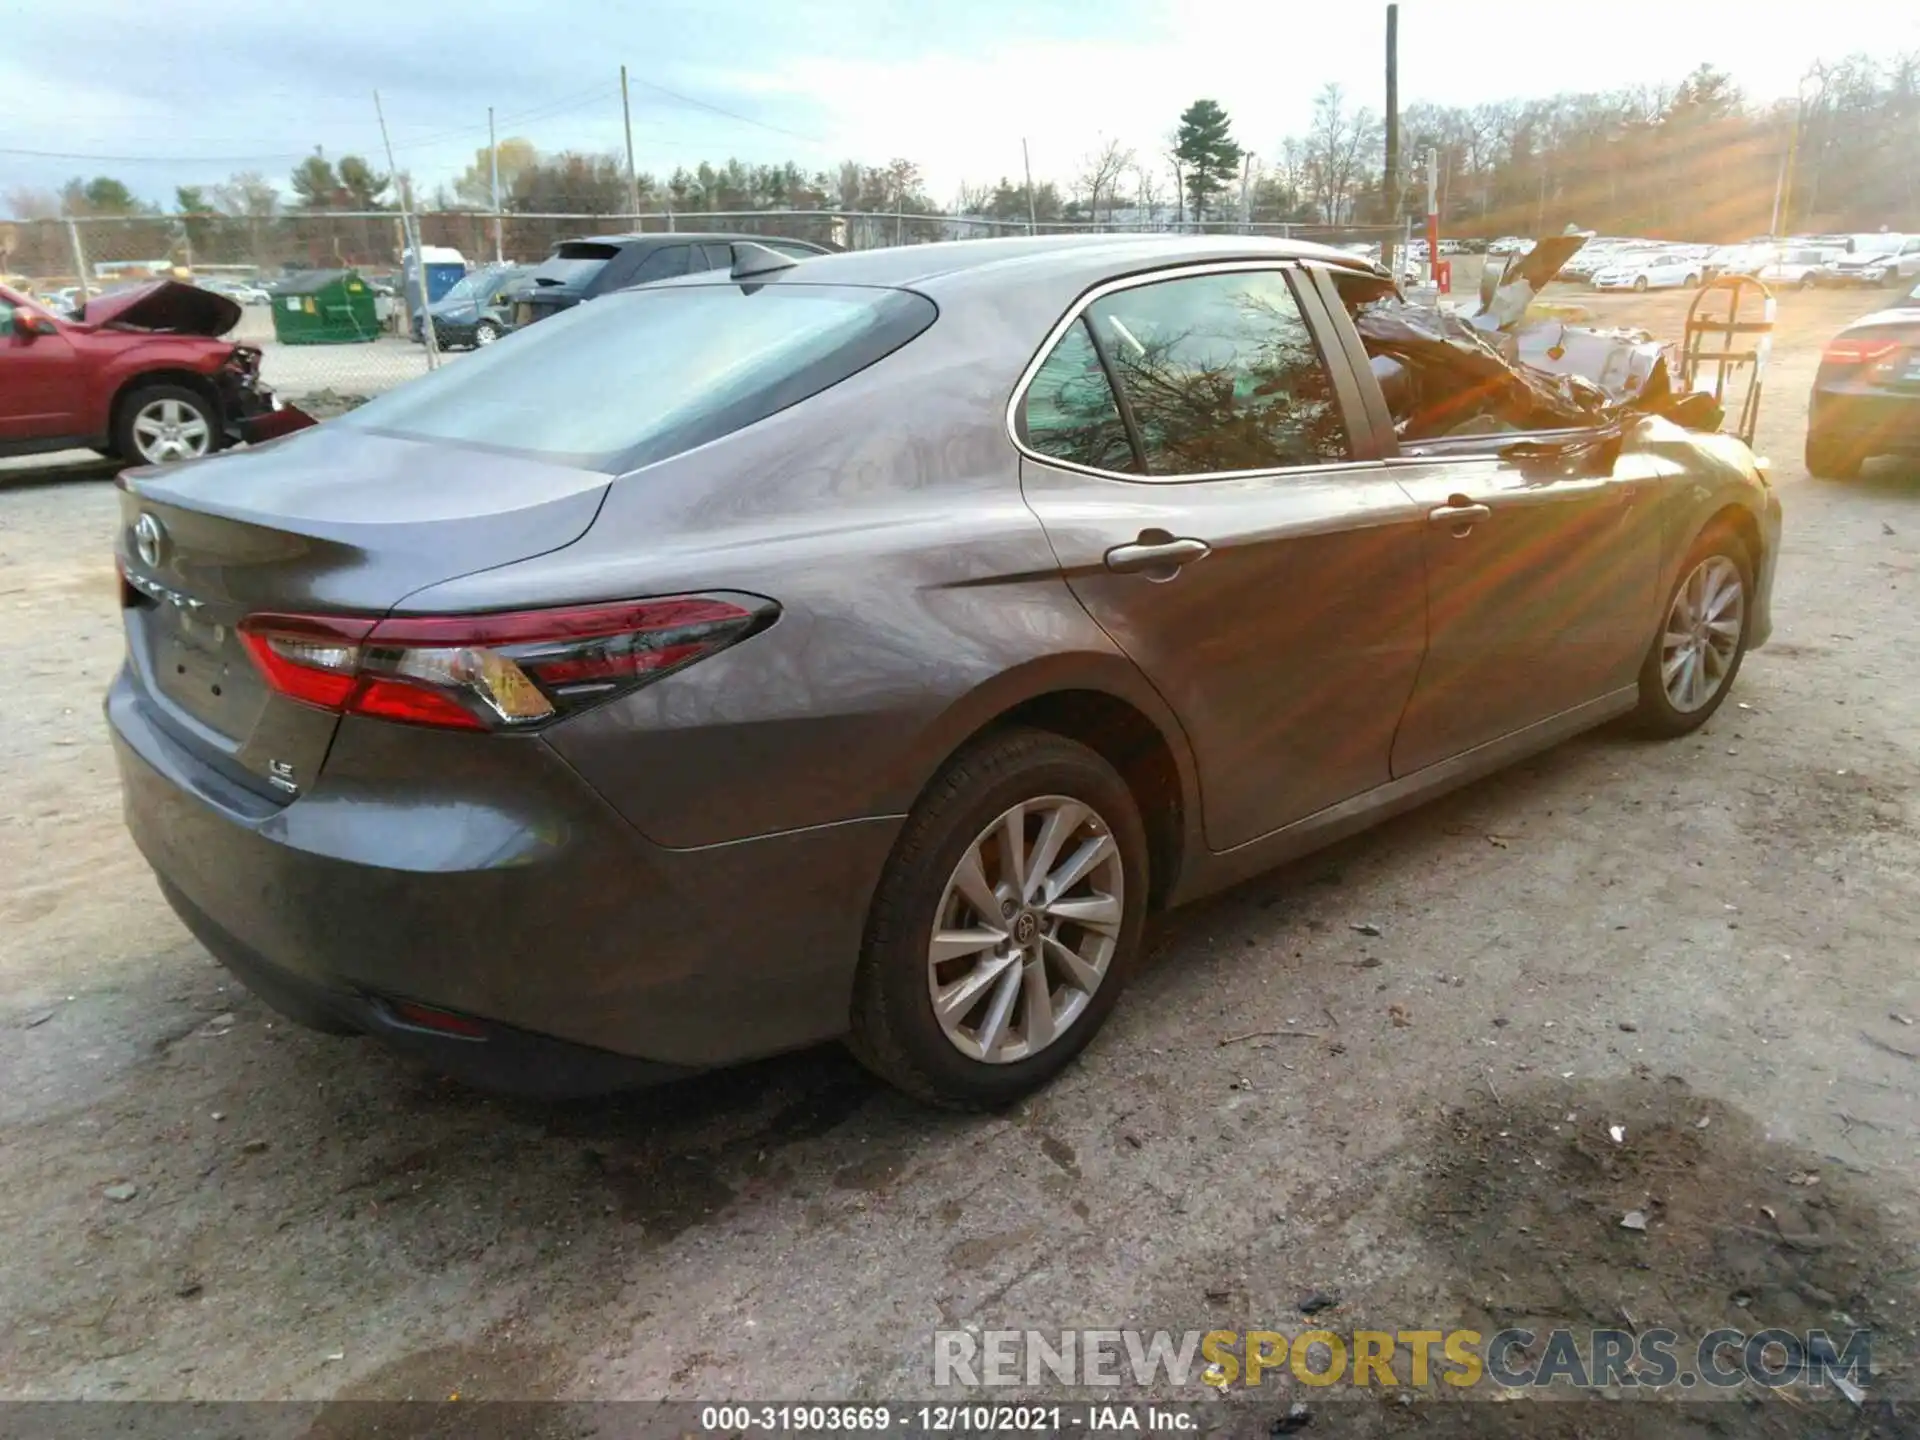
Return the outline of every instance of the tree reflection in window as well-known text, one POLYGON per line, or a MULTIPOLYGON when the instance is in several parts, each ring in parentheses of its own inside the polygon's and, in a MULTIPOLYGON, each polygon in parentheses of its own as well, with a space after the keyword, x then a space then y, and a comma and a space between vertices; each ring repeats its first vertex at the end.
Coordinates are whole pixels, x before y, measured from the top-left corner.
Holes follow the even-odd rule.
POLYGON ((1150 474, 1171 476, 1258 470, 1347 460, 1349 444, 1329 376, 1284 275, 1274 270, 1197 276, 1123 290, 1099 300, 1088 310, 1130 401, 1150 474))
POLYGON ((1081 465, 1113 471, 1130 472, 1136 469, 1135 458, 1113 394, 1084 323, 1077 323, 1065 333, 1035 375, 1025 398, 1026 441, 1039 453, 1081 465))

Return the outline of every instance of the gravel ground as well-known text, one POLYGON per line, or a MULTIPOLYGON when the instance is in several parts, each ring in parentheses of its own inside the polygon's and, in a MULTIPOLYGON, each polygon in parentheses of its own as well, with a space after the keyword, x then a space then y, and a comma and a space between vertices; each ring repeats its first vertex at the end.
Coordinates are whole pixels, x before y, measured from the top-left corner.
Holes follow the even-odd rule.
MULTIPOLYGON (((1874 1327, 1897 1359, 1914 1354, 1920 1089, 1919 668, 1911 642, 1920 557, 1920 474, 1881 464, 1844 486, 1810 481, 1798 463, 1807 389, 1822 340, 1881 296, 1786 296, 1761 433, 1787 508, 1774 644, 1750 657, 1732 702, 1698 736, 1663 746, 1597 733, 1158 925, 1152 963, 1091 1051, 1045 1094, 1000 1117, 933 1116, 878 1088, 835 1049, 820 1050, 617 1101, 545 1108, 482 1098, 413 1071, 367 1045, 289 1029, 224 975, 174 920, 124 833, 98 702, 121 653, 109 548, 113 493, 96 468, 0 468, 0 646, 11 682, 0 746, 0 1233, 0 1395, 19 1398, 843 1397, 928 1394, 936 1328, 1298 1328, 1301 1297, 1324 1292, 1333 1329, 1637 1323, 1874 1327), (1619 1228, 1629 1207, 1651 1215, 1644 1235, 1619 1228)), ((1563 1432, 1551 1406, 1383 1405, 1315 1391, 1316 1427, 1342 1433, 1855 1434, 1851 1409, 1776 1398, 1723 1406, 1696 1432, 1673 1407, 1640 1405, 1563 1432)), ((1594 311, 1677 336, 1687 295, 1584 297, 1594 311)))

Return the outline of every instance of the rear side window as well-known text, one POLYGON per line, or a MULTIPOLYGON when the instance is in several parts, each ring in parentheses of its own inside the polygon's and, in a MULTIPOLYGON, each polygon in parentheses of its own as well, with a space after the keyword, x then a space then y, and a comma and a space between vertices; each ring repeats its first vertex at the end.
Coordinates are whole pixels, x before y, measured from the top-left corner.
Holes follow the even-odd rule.
POLYGON ((405 438, 441 441, 617 473, 705 444, 820 393, 907 343, 933 323, 937 308, 922 296, 904 291, 846 286, 699 284, 618 292, 566 311, 371 401, 335 423, 405 438))
POLYGON ((694 247, 684 244, 659 247, 643 254, 631 268, 610 283, 620 286, 637 285, 687 274, 694 247))
POLYGON ((1027 444, 1037 453, 1071 463, 1111 471, 1130 472, 1136 469, 1134 453, 1112 390, 1083 318, 1064 334, 1033 377, 1024 400, 1023 420, 1027 444))
POLYGON ((1159 477, 1193 476, 1323 464, 1349 459, 1350 447, 1330 376, 1284 272, 1265 270, 1192 276, 1132 287, 1103 296, 1088 308, 1087 318, 1112 364, 1132 411, 1148 473, 1159 477))

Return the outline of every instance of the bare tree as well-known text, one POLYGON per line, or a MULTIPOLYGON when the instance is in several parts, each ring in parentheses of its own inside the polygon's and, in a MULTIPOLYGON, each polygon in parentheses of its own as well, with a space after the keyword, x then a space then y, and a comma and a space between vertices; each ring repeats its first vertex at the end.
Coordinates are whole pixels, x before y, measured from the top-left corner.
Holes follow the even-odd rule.
POLYGON ((1134 151, 1117 140, 1107 140, 1102 147, 1087 157, 1076 183, 1087 192, 1089 216, 1098 220, 1101 197, 1106 197, 1108 222, 1112 221, 1118 183, 1123 175, 1135 165, 1134 151))
POLYGON ((1158 171, 1152 164, 1136 161, 1132 167, 1138 206, 1143 215, 1145 224, 1150 227, 1157 226, 1161 199, 1158 171))
POLYGON ((1362 182, 1373 172, 1371 156, 1379 141, 1380 123, 1369 109, 1347 110, 1344 89, 1336 83, 1326 84, 1315 100, 1313 122, 1304 141, 1302 160, 1306 190, 1323 219, 1330 224, 1351 221, 1353 202, 1362 182))

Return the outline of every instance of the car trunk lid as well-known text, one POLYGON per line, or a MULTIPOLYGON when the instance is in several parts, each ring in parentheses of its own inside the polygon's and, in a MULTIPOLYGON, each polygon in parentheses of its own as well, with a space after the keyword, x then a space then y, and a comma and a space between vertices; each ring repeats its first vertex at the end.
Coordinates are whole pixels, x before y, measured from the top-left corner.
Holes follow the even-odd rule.
POLYGON ((121 518, 118 545, 129 660, 155 718, 178 743, 230 778, 266 796, 290 799, 316 776, 334 734, 336 715, 280 696, 269 687, 248 652, 239 628, 246 616, 266 613, 380 615, 421 587, 564 547, 586 532, 604 497, 608 476, 559 465, 322 426, 265 446, 186 466, 125 472, 119 479, 121 518))

